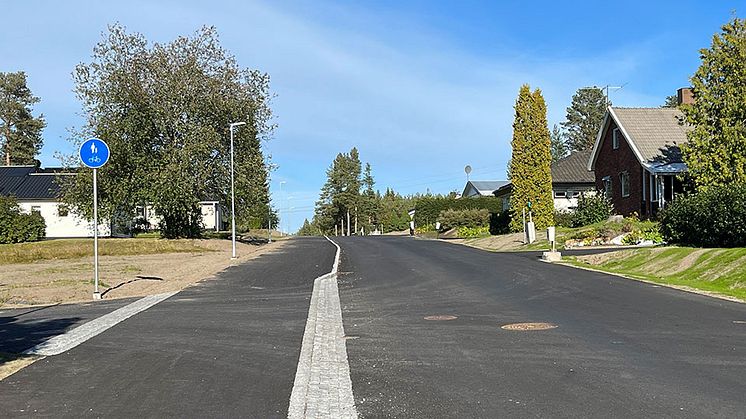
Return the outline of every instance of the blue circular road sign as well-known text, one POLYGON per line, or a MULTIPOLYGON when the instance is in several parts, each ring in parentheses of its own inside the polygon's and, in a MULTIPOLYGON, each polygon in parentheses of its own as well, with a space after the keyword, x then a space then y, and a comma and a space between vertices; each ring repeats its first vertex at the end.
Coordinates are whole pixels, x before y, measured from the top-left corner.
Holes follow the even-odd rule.
POLYGON ((84 142, 80 147, 79 154, 81 161, 84 165, 90 168, 100 168, 107 162, 110 156, 110 151, 108 145, 103 141, 95 137, 84 142))

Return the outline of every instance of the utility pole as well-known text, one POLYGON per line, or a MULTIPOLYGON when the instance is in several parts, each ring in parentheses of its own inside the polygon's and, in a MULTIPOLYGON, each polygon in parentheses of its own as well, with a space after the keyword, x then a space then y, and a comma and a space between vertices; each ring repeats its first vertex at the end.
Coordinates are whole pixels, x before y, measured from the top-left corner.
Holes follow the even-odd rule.
POLYGON ((350 217, 350 213, 348 208, 346 215, 347 215, 347 236, 350 236, 350 217))

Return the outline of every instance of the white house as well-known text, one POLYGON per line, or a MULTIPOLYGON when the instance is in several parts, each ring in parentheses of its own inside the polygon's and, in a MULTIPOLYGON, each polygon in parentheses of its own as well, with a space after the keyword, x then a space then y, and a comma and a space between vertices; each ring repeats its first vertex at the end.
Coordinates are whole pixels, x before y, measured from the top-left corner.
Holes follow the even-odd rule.
MULTIPOLYGON (((93 222, 86 220, 70 211, 59 202, 60 187, 57 181, 57 176, 70 176, 72 173, 65 173, 60 169, 41 169, 34 166, 0 166, 0 195, 15 197, 21 209, 28 213, 35 211, 39 212, 45 220, 46 226, 46 234, 47 238, 92 237, 94 231, 93 222)), ((99 223, 99 235, 103 237, 111 236, 111 230, 108 222, 99 223)))
MULTIPOLYGON (((586 166, 590 155, 590 151, 584 151, 573 153, 557 161, 551 165, 553 203, 556 211, 568 211, 576 208, 578 197, 583 193, 595 190, 595 180, 594 173, 587 170, 586 166)), ((512 184, 507 181, 469 181, 465 187, 462 197, 477 196, 494 196, 502 200, 502 208, 507 211, 510 207, 510 197, 512 193, 512 184)))
MULTIPOLYGON (((21 209, 26 212, 37 211, 42 215, 46 224, 46 238, 93 237, 93 223, 67 209, 59 200, 61 189, 58 180, 60 176, 71 176, 75 175, 69 170, 58 168, 49 168, 43 169, 32 166, 0 166, 0 195, 15 197, 21 209)), ((204 229, 217 230, 224 228, 224 211, 217 200, 207 200, 200 203, 203 225, 204 229)), ((157 227, 160 218, 150 205, 138 209, 136 216, 143 216, 153 227, 157 227)), ((101 237, 112 236, 112 229, 108 219, 99 222, 98 232, 101 237)))

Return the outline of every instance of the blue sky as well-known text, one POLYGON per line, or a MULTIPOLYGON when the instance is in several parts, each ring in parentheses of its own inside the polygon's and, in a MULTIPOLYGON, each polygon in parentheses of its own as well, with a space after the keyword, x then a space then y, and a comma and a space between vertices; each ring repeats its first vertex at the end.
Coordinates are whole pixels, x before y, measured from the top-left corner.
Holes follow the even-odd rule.
POLYGON ((190 34, 203 25, 216 25, 223 44, 243 66, 262 70, 271 74, 277 132, 265 146, 279 167, 272 177, 273 201, 282 210, 285 229, 297 230, 305 217, 310 218, 327 168, 337 153, 357 146, 363 160, 371 163, 378 188, 392 187, 403 193, 431 191, 443 193, 464 188, 466 163, 474 168, 471 179, 503 179, 510 154, 512 107, 521 83, 542 89, 547 100, 549 125, 561 122, 575 89, 590 85, 625 85, 610 97, 619 106, 657 106, 683 86, 699 64, 698 49, 709 46, 713 34, 736 12, 742 18, 745 7, 742 2, 694 1, 561 2, 551 1, 295 1, 30 1, 0 0, 4 18, 0 30, 0 71, 27 71, 31 90, 43 100, 35 108, 47 118, 41 161, 45 166, 58 165, 54 152, 72 153, 74 149, 66 140, 68 128, 81 125, 80 105, 72 92, 71 72, 78 62, 88 61, 93 47, 108 24, 119 22, 132 31, 141 32, 151 41, 166 42, 180 35, 190 34))

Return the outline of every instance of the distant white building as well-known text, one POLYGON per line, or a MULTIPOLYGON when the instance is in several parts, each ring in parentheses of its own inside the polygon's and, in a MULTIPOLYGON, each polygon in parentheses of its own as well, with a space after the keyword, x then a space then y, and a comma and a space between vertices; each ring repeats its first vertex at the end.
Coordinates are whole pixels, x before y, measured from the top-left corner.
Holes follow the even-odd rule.
MULTIPOLYGON (((49 168, 43 169, 32 166, 0 166, 0 195, 14 197, 23 211, 29 213, 33 211, 39 212, 46 222, 46 237, 53 238, 92 237, 94 230, 93 222, 87 220, 71 211, 59 201, 61 190, 58 180, 60 176, 71 176, 75 174, 60 168, 49 168)), ((209 230, 221 230, 224 226, 224 211, 218 201, 212 200, 200 201, 202 215, 203 227, 209 230)), ((160 218, 149 204, 144 208, 139 208, 136 216, 142 216, 156 229, 160 218)), ((99 236, 104 237, 113 235, 109 220, 104 220, 98 226, 99 236)))
POLYGON ((461 195, 463 198, 479 196, 494 196, 493 193, 500 188, 508 184, 508 181, 467 181, 467 182, 461 195))
MULTIPOLYGON (((551 165, 553 203, 556 211, 568 211, 576 209, 579 195, 588 192, 595 191, 595 181, 594 172, 586 170, 586 165, 590 156, 590 151, 584 151, 573 153, 557 161, 551 165)), ((512 194, 512 184, 508 181, 468 181, 464 189, 462 197, 481 196, 494 196, 502 200, 502 208, 507 211, 510 207, 510 198, 512 194)))

